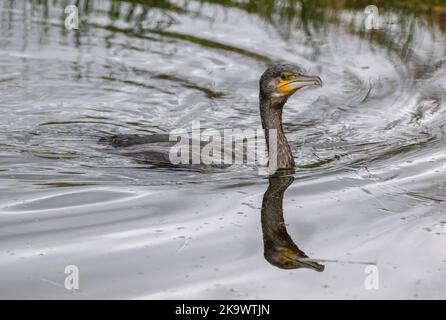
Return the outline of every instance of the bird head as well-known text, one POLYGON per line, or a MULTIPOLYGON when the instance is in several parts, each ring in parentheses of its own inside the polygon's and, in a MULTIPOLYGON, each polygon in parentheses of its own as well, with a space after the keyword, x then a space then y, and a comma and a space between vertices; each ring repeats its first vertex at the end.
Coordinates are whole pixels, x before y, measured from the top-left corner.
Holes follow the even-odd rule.
POLYGON ((311 85, 317 85, 322 86, 322 81, 320 77, 307 75, 303 72, 301 68, 292 64, 277 64, 268 68, 263 74, 260 79, 260 97, 264 99, 271 100, 278 102, 285 102, 290 96, 303 87, 311 85))

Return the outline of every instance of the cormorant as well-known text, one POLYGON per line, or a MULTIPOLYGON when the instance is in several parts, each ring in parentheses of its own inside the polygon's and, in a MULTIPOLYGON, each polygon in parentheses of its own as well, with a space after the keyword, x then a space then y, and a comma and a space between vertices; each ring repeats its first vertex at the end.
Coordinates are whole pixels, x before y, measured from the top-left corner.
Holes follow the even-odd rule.
MULTIPOLYGON (((292 152, 282 128, 282 110, 289 97, 302 87, 313 85, 322 85, 322 81, 319 77, 305 75, 300 67, 292 64, 287 64, 281 63, 269 67, 263 74, 260 79, 259 101, 262 126, 265 131, 267 146, 269 154, 269 160, 273 156, 277 155, 277 164, 276 169, 289 169, 294 168, 295 164, 292 152), (269 130, 276 129, 277 135, 277 143, 276 154, 269 144, 269 130)), ((143 161, 148 163, 170 165, 170 149, 178 142, 174 141, 169 141, 169 135, 165 134, 156 134, 151 136, 131 135, 118 135, 100 139, 102 143, 108 143, 117 149, 115 153, 131 157, 139 161, 143 161)), ((203 147, 203 142, 199 142, 199 146, 203 147)), ((191 164, 192 157, 190 154, 189 160, 191 164)))
MULTIPOLYGON (((293 173, 295 164, 293 154, 283 131, 282 122, 282 110, 289 97, 302 87, 313 85, 323 85, 319 77, 305 75, 298 66, 291 64, 277 64, 270 67, 262 74, 259 84, 259 103, 262 126, 265 131, 265 135, 270 161, 272 156, 277 156, 277 169, 281 169, 281 174, 270 175, 268 188, 264 195, 262 205, 261 214, 264 248, 264 256, 266 260, 277 267, 285 269, 307 268, 321 272, 325 267, 315 261, 311 261, 305 253, 297 247, 286 230, 283 214, 283 196, 285 191, 294 180, 293 176, 286 173, 293 173), (269 144, 269 130, 276 130, 277 144, 275 150, 269 144)), ((170 165, 170 149, 178 142, 170 140, 168 134, 155 134, 150 136, 132 135, 117 135, 101 139, 101 142, 110 144, 117 149, 119 154, 126 155, 141 161, 152 163, 170 165)), ((203 148, 203 142, 199 143, 203 148)))
POLYGON ((289 97, 301 88, 310 85, 317 85, 322 86, 322 81, 320 77, 305 75, 298 66, 290 64, 277 64, 267 69, 260 78, 260 82, 259 103, 263 129, 265 129, 265 136, 270 160, 274 151, 269 144, 269 138, 270 130, 277 129, 277 169, 292 169, 295 165, 293 154, 283 131, 282 122, 282 110, 289 97))

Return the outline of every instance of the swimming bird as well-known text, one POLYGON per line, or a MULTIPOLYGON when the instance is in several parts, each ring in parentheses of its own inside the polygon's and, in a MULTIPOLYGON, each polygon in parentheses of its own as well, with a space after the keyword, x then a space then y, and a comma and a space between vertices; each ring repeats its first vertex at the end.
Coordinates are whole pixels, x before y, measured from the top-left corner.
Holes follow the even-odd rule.
POLYGON ((270 160, 275 156, 277 161, 277 169, 293 169, 295 165, 294 157, 284 132, 282 122, 282 114, 283 108, 289 97, 297 91, 305 86, 314 85, 322 86, 322 80, 317 76, 311 76, 305 75, 300 67, 292 64, 277 64, 267 69, 260 78, 259 104, 263 130, 265 128, 265 137, 270 160), (269 137, 272 129, 277 131, 277 143, 276 150, 272 150, 269 137))
MULTIPOLYGON (((262 126, 265 130, 265 134, 267 149, 269 153, 269 159, 276 156, 277 164, 276 169, 292 169, 295 165, 293 154, 285 135, 282 124, 282 114, 283 108, 289 97, 301 88, 312 85, 322 85, 321 77, 305 75, 299 66, 292 64, 279 63, 268 68, 262 75, 259 82, 259 103, 262 126), (275 146, 270 145, 270 139, 271 129, 276 133, 277 138, 275 146)), ((102 143, 107 143, 116 148, 116 153, 134 158, 136 160, 154 164, 158 164, 171 165, 170 156, 170 149, 177 144, 177 141, 170 141, 168 134, 159 134, 142 136, 129 134, 131 135, 117 135, 100 139, 102 143)), ((191 164, 193 157, 191 147, 190 150, 187 164, 191 164)), ((198 143, 201 148, 207 143, 201 141, 198 143)), ((192 146, 192 140, 188 143, 192 146)), ((183 161, 182 166, 186 165, 183 161)))

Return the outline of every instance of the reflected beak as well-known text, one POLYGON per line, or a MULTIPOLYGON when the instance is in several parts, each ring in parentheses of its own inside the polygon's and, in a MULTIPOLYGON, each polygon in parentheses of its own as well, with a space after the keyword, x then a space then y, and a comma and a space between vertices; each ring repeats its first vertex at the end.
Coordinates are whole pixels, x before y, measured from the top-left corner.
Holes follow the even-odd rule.
POLYGON ((314 270, 318 272, 324 271, 325 267, 324 265, 320 264, 316 261, 306 256, 302 251, 298 250, 289 249, 283 251, 281 258, 282 262, 290 268, 296 269, 301 268, 305 268, 314 270))
POLYGON ((295 92, 299 89, 303 87, 311 85, 315 85, 322 86, 322 82, 321 78, 317 76, 299 75, 298 77, 294 79, 289 81, 281 80, 278 86, 278 89, 282 94, 287 95, 293 94, 295 92))
POLYGON ((309 258, 298 258, 297 261, 300 265, 300 267, 314 270, 318 272, 323 272, 325 268, 325 266, 309 258))

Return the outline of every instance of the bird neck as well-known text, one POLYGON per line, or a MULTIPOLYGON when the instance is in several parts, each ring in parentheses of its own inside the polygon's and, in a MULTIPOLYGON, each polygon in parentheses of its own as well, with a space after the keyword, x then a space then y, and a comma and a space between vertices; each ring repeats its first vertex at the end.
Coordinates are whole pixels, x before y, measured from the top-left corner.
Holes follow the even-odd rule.
POLYGON ((286 100, 279 101, 275 103, 273 101, 260 98, 260 107, 262 123, 262 126, 265 131, 265 136, 268 153, 271 155, 270 144, 270 130, 276 130, 277 134, 277 169, 292 169, 295 165, 293 154, 283 130, 282 121, 282 110, 286 100))
POLYGON ((286 229, 283 214, 283 199, 286 189, 291 185, 294 180, 294 176, 271 176, 269 179, 269 185, 263 197, 261 212, 261 218, 264 244, 266 252, 272 250, 274 251, 277 247, 296 247, 286 229))

